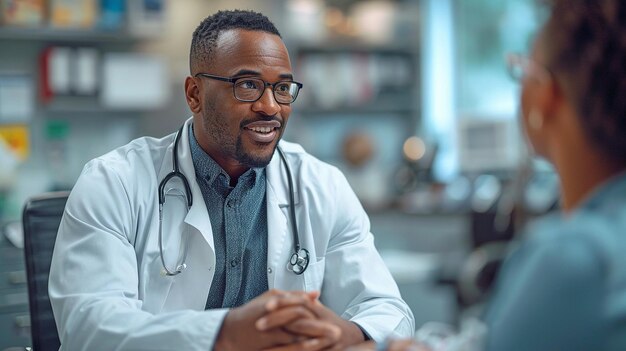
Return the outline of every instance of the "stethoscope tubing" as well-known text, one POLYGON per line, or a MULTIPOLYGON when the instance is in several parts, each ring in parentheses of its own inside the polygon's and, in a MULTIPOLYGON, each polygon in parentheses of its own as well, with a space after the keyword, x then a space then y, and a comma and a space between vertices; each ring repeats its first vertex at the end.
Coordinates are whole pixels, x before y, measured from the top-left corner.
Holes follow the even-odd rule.
MULTIPOLYGON (((159 225, 158 242, 160 255, 163 268, 162 274, 168 276, 174 276, 179 274, 187 268, 186 260, 189 244, 189 238, 187 238, 182 259, 179 264, 177 261, 176 269, 172 270, 167 267, 164 256, 162 227, 163 217, 163 209, 165 202, 165 187, 169 181, 175 178, 179 178, 183 184, 187 202, 187 210, 189 211, 193 203, 191 188, 185 175, 179 170, 178 155, 178 148, 181 136, 184 131, 184 124, 178 131, 174 141, 172 160, 173 164, 173 170, 164 177, 159 184, 158 188, 159 208, 159 225)), ((292 225, 292 229, 294 244, 294 251, 290 257, 287 268, 295 274, 300 275, 304 273, 308 267, 310 256, 309 251, 301 247, 297 226, 295 209, 294 186, 291 171, 285 156, 281 148, 277 147, 278 154, 283 162, 287 176, 289 191, 290 220, 292 225)))
POLYGON ((291 172, 286 159, 282 150, 277 147, 277 150, 283 162, 287 176, 289 190, 290 210, 290 216, 292 227, 294 246, 294 251, 290 257, 289 264, 291 267, 291 271, 297 275, 302 275, 307 268, 309 263, 309 254, 308 250, 301 248, 297 226, 295 210, 294 187, 291 172))
POLYGON ((158 190, 159 202, 159 225, 158 242, 161 262, 163 267, 162 274, 168 276, 174 276, 182 272, 187 267, 186 260, 189 244, 189 240, 186 240, 186 242, 181 262, 177 264, 175 270, 171 270, 167 267, 164 256, 163 243, 162 223, 163 221, 163 207, 166 201, 165 198, 165 186, 171 179, 178 178, 182 181, 185 191, 187 206, 187 210, 189 211, 193 203, 192 193, 186 176, 179 170, 178 155, 178 148, 180 138, 184 129, 184 124, 179 130, 176 136, 174 143, 172 160, 173 162, 173 170, 165 176, 163 180, 159 184, 158 190))

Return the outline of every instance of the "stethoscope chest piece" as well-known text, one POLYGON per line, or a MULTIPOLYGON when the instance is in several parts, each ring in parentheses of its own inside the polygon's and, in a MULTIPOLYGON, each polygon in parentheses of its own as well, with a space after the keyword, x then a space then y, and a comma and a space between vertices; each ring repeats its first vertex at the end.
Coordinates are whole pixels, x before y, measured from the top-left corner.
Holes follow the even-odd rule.
POLYGON ((301 275, 307 269, 310 260, 310 256, 308 250, 304 249, 300 249, 299 251, 292 253, 289 262, 289 270, 298 275, 301 275))

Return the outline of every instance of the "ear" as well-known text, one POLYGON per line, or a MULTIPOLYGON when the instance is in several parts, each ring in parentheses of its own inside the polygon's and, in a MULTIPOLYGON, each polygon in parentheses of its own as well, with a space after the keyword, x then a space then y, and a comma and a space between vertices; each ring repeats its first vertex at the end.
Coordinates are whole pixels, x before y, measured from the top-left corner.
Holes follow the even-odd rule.
POLYGON ((202 108, 201 104, 200 93, 200 88, 197 83, 195 77, 188 76, 185 80, 185 90, 186 100, 189 107, 191 111, 195 114, 200 112, 202 108))
POLYGON ((543 82, 539 88, 539 104, 542 113, 546 118, 545 122, 550 123, 555 118, 560 115, 560 110, 563 106, 565 100, 564 92, 557 78, 553 74, 543 82))

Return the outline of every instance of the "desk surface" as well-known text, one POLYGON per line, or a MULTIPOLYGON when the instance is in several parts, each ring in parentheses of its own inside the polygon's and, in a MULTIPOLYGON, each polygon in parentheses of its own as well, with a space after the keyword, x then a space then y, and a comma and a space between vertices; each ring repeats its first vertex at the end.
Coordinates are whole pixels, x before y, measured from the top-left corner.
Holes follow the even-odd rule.
MULTIPOLYGON (((416 216, 389 211, 372 213, 370 217, 377 248, 381 251, 401 249, 413 253, 434 254, 444 261, 448 261, 448 255, 469 252, 468 233, 469 218, 462 215, 454 216, 446 215, 416 216)), ((14 346, 30 346, 30 322, 23 250, 15 247, 0 232, 0 350, 14 346)), ((431 281, 400 281, 398 283, 403 296, 416 315, 418 326, 427 321, 453 322, 455 305, 453 290, 448 287, 437 286, 431 281)))

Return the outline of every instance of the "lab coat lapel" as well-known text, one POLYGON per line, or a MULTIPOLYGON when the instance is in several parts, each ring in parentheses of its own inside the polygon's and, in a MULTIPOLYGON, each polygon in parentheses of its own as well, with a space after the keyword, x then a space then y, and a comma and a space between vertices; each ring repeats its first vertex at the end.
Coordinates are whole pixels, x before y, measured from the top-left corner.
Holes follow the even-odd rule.
MULTIPOLYGON (((187 257, 188 268, 180 274, 173 277, 162 277, 170 283, 170 287, 167 291, 161 310, 164 311, 188 308, 203 310, 214 272, 215 258, 212 228, 204 200, 200 189, 196 181, 195 173, 189 145, 188 129, 191 124, 191 118, 185 124, 178 148, 178 159, 180 171, 185 175, 191 188, 193 204, 183 219, 189 227, 189 249, 187 257)), ((159 179, 163 179, 173 168, 172 160, 173 142, 166 153, 159 175, 159 179)), ((184 192, 183 183, 175 180, 170 183, 184 192)), ((178 251, 170 255, 178 257, 178 251)))
MULTIPOLYGON (((212 228, 202 193, 197 183, 189 144, 188 129, 191 125, 192 117, 185 122, 178 149, 178 155, 179 169, 186 177, 190 186, 192 195, 192 206, 185 217, 184 221, 198 230, 212 249, 214 248, 212 228)), ((159 179, 163 179, 173 168, 172 154, 174 147, 174 137, 172 142, 165 155, 159 174, 159 179)), ((176 186, 180 191, 184 193, 184 188, 181 181, 174 180, 170 183, 176 186)))
POLYGON ((205 202, 199 186, 197 183, 189 143, 189 139, 188 134, 192 119, 187 120, 181 137, 178 156, 181 172, 186 175, 192 192, 193 202, 192 206, 185 219, 186 223, 196 228, 202 235, 213 251, 214 246, 212 229, 205 202))
POLYGON ((288 201, 284 190, 284 186, 280 176, 283 171, 279 156, 276 151, 267 169, 267 184, 266 191, 268 223, 268 254, 267 258, 268 274, 268 287, 271 289, 275 288, 276 279, 283 267, 280 258, 285 255, 281 253, 288 244, 284 242, 288 239, 287 217, 281 208, 287 205, 288 201))
MULTIPOLYGON (((292 281, 296 275, 286 270, 287 263, 293 246, 293 241, 288 219, 289 211, 289 190, 286 173, 284 166, 277 150, 267 168, 267 188, 266 192, 267 196, 268 232, 268 250, 267 265, 270 270, 268 270, 268 286, 270 289, 274 288, 296 290, 303 289, 297 281, 292 281)), ((294 189, 294 194, 296 205, 299 199, 297 189, 294 189)), ((290 171, 294 172, 293 165, 290 171)))

